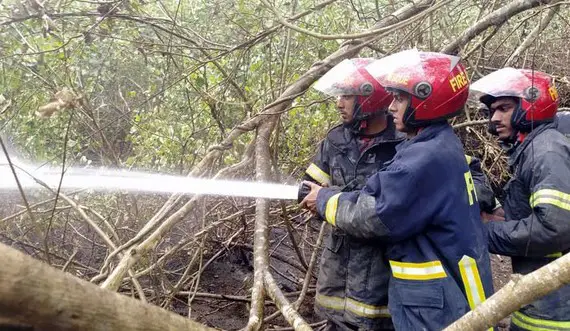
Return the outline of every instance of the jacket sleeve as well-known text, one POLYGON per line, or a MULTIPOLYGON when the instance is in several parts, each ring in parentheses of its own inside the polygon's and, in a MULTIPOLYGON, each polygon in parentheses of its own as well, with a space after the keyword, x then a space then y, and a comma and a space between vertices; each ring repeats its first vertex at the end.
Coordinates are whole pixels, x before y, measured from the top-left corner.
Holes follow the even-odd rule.
POLYGON ((466 155, 466 157, 473 180, 475 188, 476 193, 481 211, 484 211, 488 213, 491 213, 499 206, 496 199, 493 191, 488 182, 488 180, 482 170, 481 163, 479 159, 466 155))
POLYGON ((567 155, 554 151, 549 151, 534 160, 533 164, 523 169, 522 178, 530 181, 530 205, 532 212, 530 216, 519 220, 509 220, 502 222, 491 222, 487 224, 489 240, 489 250, 493 253, 512 256, 542 256, 564 251, 570 248, 570 200, 570 161, 567 155))
POLYGON ((320 190, 317 199, 317 211, 327 222, 343 230, 350 235, 361 238, 374 238, 394 242, 400 241, 418 234, 425 228, 434 212, 437 203, 430 204, 422 200, 422 191, 417 187, 422 187, 422 183, 415 178, 423 178, 417 175, 410 169, 402 166, 396 169, 392 169, 379 172, 370 177, 365 187, 361 191, 341 192, 334 188, 324 188, 320 190))

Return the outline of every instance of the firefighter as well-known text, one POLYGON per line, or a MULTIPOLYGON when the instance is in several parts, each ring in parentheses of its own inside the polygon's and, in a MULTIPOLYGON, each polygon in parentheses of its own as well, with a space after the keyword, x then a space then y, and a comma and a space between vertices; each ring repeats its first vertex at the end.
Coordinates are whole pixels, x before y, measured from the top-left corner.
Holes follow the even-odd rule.
POLYGON ((393 93, 394 99, 389 108, 393 115, 396 129, 407 134, 407 139, 398 146, 396 155, 383 169, 370 177, 361 191, 343 192, 334 187, 323 187, 306 181, 311 190, 302 203, 310 208, 315 206, 318 214, 335 227, 354 237, 369 239, 385 244, 391 270, 389 285, 389 308, 395 328, 399 330, 442 330, 493 293, 487 241, 480 215, 475 186, 460 141, 446 120, 462 111, 468 95, 469 82, 463 66, 459 62, 459 58, 438 53, 419 52, 415 49, 397 53, 374 62, 366 68, 381 85, 393 93))
MULTIPOLYGON (((404 140, 404 135, 396 131, 392 118, 386 111, 393 98, 362 68, 374 60, 369 58, 357 58, 342 61, 319 80, 315 86, 317 90, 337 98, 336 104, 343 123, 331 129, 321 144, 313 161, 306 170, 305 179, 327 186, 333 186, 348 191, 362 188, 367 178, 378 170, 395 155, 395 146, 404 140)), ((385 248, 381 243, 352 237, 337 228, 333 228, 326 236, 317 284, 315 307, 317 314, 328 320, 327 330, 359 329, 364 330, 394 330, 387 307, 388 295, 389 266, 385 256, 385 248)))
MULTIPOLYGON (((487 223, 490 252, 511 257, 513 272, 524 275, 549 263, 570 250, 570 173, 570 143, 556 128, 555 117, 559 101, 559 97, 551 77, 540 71, 509 68, 504 68, 487 75, 472 85, 471 90, 482 94, 479 100, 489 108, 491 123, 504 146, 508 146, 509 164, 512 177, 504 188, 506 197, 504 203, 505 221, 487 223)), ((570 285, 561 289, 523 307, 511 316, 511 330, 570 330, 570 285)))

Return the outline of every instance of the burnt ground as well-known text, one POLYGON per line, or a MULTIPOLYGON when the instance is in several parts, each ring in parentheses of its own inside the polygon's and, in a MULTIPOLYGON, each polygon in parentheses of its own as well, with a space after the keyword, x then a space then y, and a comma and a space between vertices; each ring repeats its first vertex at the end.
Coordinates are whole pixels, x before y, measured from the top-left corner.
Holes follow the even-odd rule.
MULTIPOLYGON (((493 283, 495 291, 497 291, 505 285, 510 279, 512 272, 511 261, 509 257, 491 254, 491 264, 493 276, 493 283)), ((498 324, 499 330, 504 331, 508 330, 508 326, 511 318, 505 318, 498 324)))
MULTIPOLYGON (((243 259, 232 257, 231 254, 214 263, 203 273, 203 284, 198 292, 214 293, 247 297, 251 282, 252 272, 252 266, 243 264, 243 259)), ((212 326, 226 330, 234 330, 242 328, 247 322, 249 314, 249 304, 245 302, 222 300, 215 300, 207 298, 196 298, 192 304, 192 318, 212 326)), ((278 269, 278 273, 272 270, 274 276, 284 292, 291 292, 300 290, 300 284, 292 282, 295 274, 299 279, 304 276, 295 268, 272 257, 271 262, 274 267, 278 269), (280 275, 284 274, 286 278, 280 275)), ((509 280, 512 272, 510 258, 491 254, 491 261, 495 291, 504 286, 509 280)), ((307 296, 303 305, 300 310, 301 315, 310 323, 316 323, 320 320, 313 312, 315 278, 310 286, 313 290, 307 296)), ((289 242, 286 238, 276 251, 279 255, 287 257, 292 261, 299 261, 289 242)), ((266 326, 271 329, 288 326, 285 320, 281 316, 266 326)), ((499 325, 499 330, 508 330, 509 319, 505 318, 499 325)), ((274 305, 267 305, 266 316, 275 311, 274 305)), ((284 233, 276 234, 275 228, 272 232, 272 239, 280 238, 284 233)), ((318 264, 313 274, 318 275, 318 264)), ((294 301, 297 296, 289 297, 290 301, 294 301)), ((307 261, 311 253, 306 252, 307 261)))
MULTIPOLYGON (((250 245, 238 245, 205 269, 198 293, 222 294, 228 297, 224 299, 214 299, 197 295, 191 305, 193 319, 211 326, 225 330, 237 330, 242 328, 247 324, 250 306, 248 300, 253 280, 253 257, 250 245)), ((294 302, 298 296, 298 292, 302 289, 304 274, 302 267, 285 230, 279 227, 273 227, 270 232, 271 242, 270 253, 274 253, 270 259, 272 274, 284 293, 295 293, 287 296, 290 302, 294 302)), ((313 300, 316 278, 312 278, 308 293, 301 307, 298 311, 308 323, 317 323, 321 320, 313 313, 313 300)), ((173 309, 182 314, 188 315, 187 296, 182 296, 173 309)), ((280 316, 265 325, 269 329, 282 328, 290 325, 280 316)), ((312 244, 315 242, 319 224, 311 222, 309 233, 315 238, 306 239, 312 244)), ((266 297, 265 316, 269 316, 278 308, 266 297)), ((305 260, 309 262, 311 253, 308 249, 303 249, 305 260)), ((312 272, 316 276, 318 272, 318 264, 312 272)))

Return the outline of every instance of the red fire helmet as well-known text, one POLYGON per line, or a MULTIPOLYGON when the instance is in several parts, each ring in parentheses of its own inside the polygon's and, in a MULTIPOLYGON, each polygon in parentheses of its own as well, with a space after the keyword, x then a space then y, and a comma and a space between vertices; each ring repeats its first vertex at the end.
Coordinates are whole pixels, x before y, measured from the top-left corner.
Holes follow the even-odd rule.
POLYGON ((404 91, 411 95, 411 100, 404 116, 404 123, 410 127, 419 127, 455 116, 462 111, 469 94, 469 79, 459 57, 433 52, 423 52, 416 49, 405 50, 375 61, 368 65, 366 69, 378 82, 388 90, 404 91))
POLYGON ((471 85, 471 90, 480 95, 478 99, 490 109, 491 104, 501 97, 511 97, 517 99, 519 103, 512 116, 511 121, 512 126, 517 130, 525 132, 530 131, 532 127, 544 122, 549 122, 553 120, 557 112, 559 101, 559 97, 552 77, 543 72, 527 69, 519 69, 507 67, 496 71, 483 77, 471 85))
POLYGON ((358 109, 360 109, 364 118, 368 114, 386 110, 394 98, 363 68, 374 60, 373 58, 354 58, 344 60, 338 64, 329 71, 315 84, 314 88, 330 96, 340 96, 344 95, 357 96, 355 114, 358 109))

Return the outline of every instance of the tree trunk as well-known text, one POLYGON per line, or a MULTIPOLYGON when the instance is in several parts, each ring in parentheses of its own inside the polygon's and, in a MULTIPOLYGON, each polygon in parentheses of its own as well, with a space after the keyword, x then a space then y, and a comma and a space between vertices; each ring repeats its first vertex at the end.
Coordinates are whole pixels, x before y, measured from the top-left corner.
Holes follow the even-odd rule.
POLYGON ((196 322, 154 306, 111 291, 105 290, 93 284, 51 267, 6 245, 0 244, 0 311, 0 315, 13 321, 33 326, 35 331, 50 330, 84 330, 122 330, 126 331, 135 330, 214 330, 196 322))

